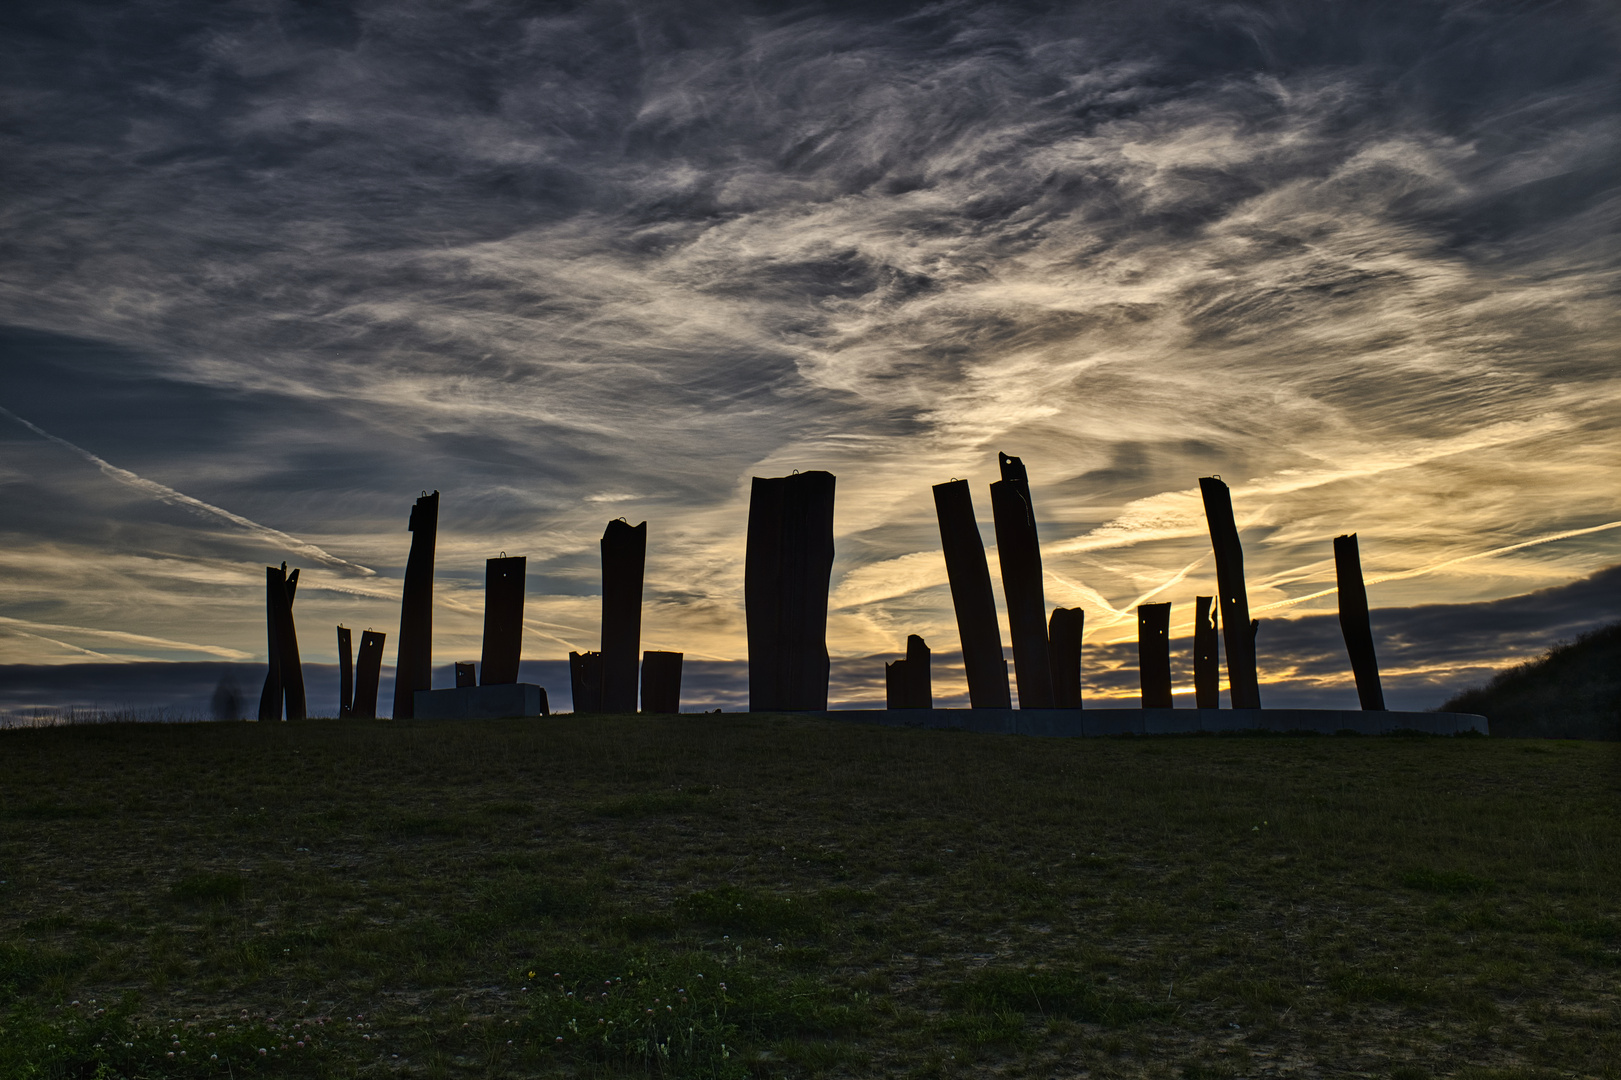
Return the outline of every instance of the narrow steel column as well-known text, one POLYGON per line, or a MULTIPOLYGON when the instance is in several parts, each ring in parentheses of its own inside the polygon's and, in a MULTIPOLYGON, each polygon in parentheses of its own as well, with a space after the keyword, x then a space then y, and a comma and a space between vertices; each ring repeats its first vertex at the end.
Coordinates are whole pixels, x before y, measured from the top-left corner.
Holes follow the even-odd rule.
POLYGON ((281 569, 267 567, 267 590, 271 595, 276 631, 277 659, 286 717, 289 721, 306 719, 306 695, 292 609, 292 595, 296 588, 296 569, 290 577, 281 569))
POLYGON ((413 507, 408 526, 413 535, 405 572, 394 689, 393 717, 397 719, 414 717, 414 692, 432 689, 432 587, 439 501, 439 492, 419 497, 413 507))
POLYGON ((602 707, 605 712, 637 712, 642 592, 645 566, 647 531, 646 521, 634 527, 620 519, 609 522, 600 543, 602 566, 602 660, 603 676, 602 707))
POLYGON ((1218 709, 1220 704, 1219 685, 1219 639, 1213 597, 1197 596, 1196 603, 1194 654, 1196 707, 1200 709, 1218 709))
POLYGON ((908 708, 908 689, 906 677, 907 660, 902 659, 885 663, 885 686, 886 694, 885 707, 889 710, 908 708))
POLYGON ((931 651, 921 636, 913 634, 908 636, 905 675, 907 708, 933 709, 932 689, 931 651))
POLYGON ((1050 617, 1048 627, 1049 658, 1054 690, 1054 706, 1060 708, 1081 708, 1083 703, 1081 682, 1084 611, 1079 608, 1055 608, 1050 617))
POLYGON ((569 655, 573 712, 577 714, 602 712, 602 657, 600 652, 579 653, 571 651, 569 655))
POLYGON ((932 691, 931 653, 923 638, 918 635, 909 635, 905 659, 885 664, 886 688, 886 709, 933 709, 932 691))
POLYGON ((348 718, 351 714, 353 698, 353 654, 351 633, 349 629, 341 625, 337 626, 338 652, 340 671, 339 718, 348 718))
POLYGON ((1014 672, 1020 708, 1051 708, 1055 705, 1047 636, 1047 623, 1039 546, 1024 466, 1019 458, 998 454, 1003 480, 991 485, 993 515, 1014 656, 1014 672))
POLYGON ((641 704, 643 713, 672 714, 679 713, 682 668, 684 656, 682 652, 658 651, 645 651, 642 658, 641 677, 641 704))
POLYGON ((826 641, 828 593, 833 556, 833 521, 835 476, 823 470, 775 478, 753 478, 749 516, 745 571, 745 602, 749 652, 750 711, 818 711, 826 709, 830 664, 826 641))
POLYGON ((1369 607, 1360 563, 1358 539, 1355 533, 1334 538, 1334 547, 1339 605, 1339 619, 1355 678, 1361 709, 1369 711, 1384 711, 1385 707, 1372 634, 1369 607))
POLYGON ((1142 708, 1173 708, 1169 645, 1169 622, 1171 603, 1139 604, 1139 632, 1138 647, 1142 708))
MULTIPOLYGON (((270 583, 269 574, 274 568, 267 567, 267 642, 268 664, 267 676, 262 689, 257 718, 264 721, 278 720, 282 717, 283 701, 283 680, 279 649, 279 634, 276 618, 276 595, 270 583)), ((290 609, 296 592, 299 570, 295 568, 289 576, 285 561, 279 565, 282 577, 280 588, 290 609)))
POLYGON ((285 563, 282 563, 279 581, 277 568, 266 567, 266 602, 268 669, 261 693, 257 716, 260 722, 280 720, 282 711, 282 686, 278 647, 278 632, 276 612, 278 591, 285 597, 285 563))
POLYGON ((501 557, 486 559, 486 588, 484 622, 479 679, 483 685, 512 684, 518 681, 522 642, 526 576, 526 556, 508 557, 503 552, 501 557))
POLYGON ((1257 709, 1261 707, 1254 644, 1255 629, 1251 627, 1244 576, 1242 551, 1228 487, 1218 477, 1204 477, 1199 481, 1214 551, 1220 598, 1220 619, 1224 632, 1231 706, 1235 709, 1257 709))
POLYGON ((972 708, 1011 708, 1011 695, 986 555, 972 505, 968 480, 955 480, 932 487, 963 656, 972 708))
POLYGON ((367 629, 361 636, 356 667, 355 697, 350 710, 351 717, 375 719, 380 680, 380 673, 386 635, 367 629))

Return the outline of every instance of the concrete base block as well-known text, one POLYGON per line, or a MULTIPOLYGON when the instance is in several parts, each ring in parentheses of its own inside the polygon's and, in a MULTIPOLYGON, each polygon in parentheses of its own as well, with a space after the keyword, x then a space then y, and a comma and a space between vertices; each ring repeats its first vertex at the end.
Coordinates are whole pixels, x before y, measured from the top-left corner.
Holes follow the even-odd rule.
POLYGON ((451 689, 416 691, 414 697, 415 719, 493 719, 550 715, 545 688, 533 684, 512 683, 461 687, 451 689))
POLYGON ((1247 731, 1382 734, 1405 731, 1448 735, 1471 731, 1489 735, 1487 719, 1473 714, 1429 712, 1281 709, 1232 710, 1198 709, 967 709, 947 710, 907 709, 830 711, 815 714, 830 719, 887 726, 918 727, 1002 734, 1019 734, 1050 737, 1080 737, 1133 734, 1141 735, 1247 731))

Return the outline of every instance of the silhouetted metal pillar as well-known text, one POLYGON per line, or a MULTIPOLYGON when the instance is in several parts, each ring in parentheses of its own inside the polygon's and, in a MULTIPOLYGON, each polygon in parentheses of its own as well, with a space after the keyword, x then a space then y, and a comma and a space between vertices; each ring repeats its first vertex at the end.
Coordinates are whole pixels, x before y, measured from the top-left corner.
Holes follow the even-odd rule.
POLYGON ((748 525, 745 576, 745 600, 749 653, 750 711, 818 711, 826 709, 830 663, 826 643, 828 592, 833 556, 833 521, 835 476, 823 470, 782 477, 753 479, 748 525))
POLYGON ((340 625, 337 628, 338 650, 340 673, 339 718, 346 718, 350 716, 353 698, 353 654, 351 633, 349 629, 340 625))
POLYGON ((636 713, 640 648, 641 605, 646 553, 647 530, 645 522, 633 527, 621 519, 609 522, 600 543, 602 566, 602 619, 603 711, 636 713))
POLYGON ((1359 547, 1356 534, 1335 537, 1334 546, 1339 606, 1339 619, 1355 678, 1361 709, 1371 711, 1384 711, 1385 707, 1371 629, 1370 615, 1365 585, 1360 564, 1359 547))
POLYGON ((1206 477, 1199 480, 1216 562, 1220 600, 1220 620, 1224 630, 1231 706, 1235 709, 1257 709, 1261 707, 1254 646, 1255 630, 1251 625, 1244 576, 1242 551, 1228 487, 1218 477, 1206 477))
POLYGON ((1081 670, 1084 612, 1081 608, 1056 608, 1051 614, 1048 626, 1049 660, 1052 674, 1055 708, 1082 708, 1081 670))
POLYGON ((278 634, 276 614, 278 583, 284 596, 286 584, 278 582, 274 568, 267 568, 266 601, 267 635, 267 675, 263 685, 257 715, 258 721, 265 722, 279 720, 282 712, 282 688, 277 641, 278 634))
POLYGON ((923 638, 918 635, 908 635, 905 675, 907 707, 912 708, 932 709, 932 655, 923 638))
POLYGON ((361 635, 356 666, 355 696, 350 711, 351 717, 375 719, 379 691, 380 673, 386 635, 368 629, 361 635))
POLYGON ((302 720, 306 718, 306 697, 298 646, 287 584, 288 580, 284 568, 267 567, 267 592, 275 628, 276 657, 286 718, 290 720, 302 720))
POLYGON ((907 660, 903 659, 885 663, 885 687, 886 693, 885 708, 891 710, 908 708, 908 687, 906 677, 907 660))
POLYGON ((602 712, 602 657, 600 652, 592 651, 581 653, 571 651, 569 655, 573 709, 575 714, 602 712))
POLYGON ((477 672, 474 662, 454 662, 455 687, 459 688, 468 687, 474 687, 478 685, 477 672))
POLYGON ((909 635, 905 659, 886 664, 886 709, 933 709, 932 693, 931 652, 923 639, 918 635, 909 635))
POLYGON ((1003 480, 991 485, 992 506, 1014 657, 1014 670, 1020 708, 1051 708, 1055 705, 1047 635, 1047 624, 1040 552, 1026 474, 1020 458, 998 454, 1003 480))
POLYGON ((957 621, 972 708, 1011 708, 1011 694, 986 556, 972 506, 969 485, 965 479, 932 486, 943 549, 957 621))
POLYGON ((484 625, 479 678, 483 685, 512 684, 518 681, 522 639, 526 575, 526 556, 508 557, 503 552, 500 558, 486 559, 486 588, 484 625))
POLYGON ((419 497, 413 507, 408 526, 413 535, 405 573, 392 716, 397 719, 414 717, 414 692, 432 689, 432 587, 439 501, 439 492, 419 497))
POLYGON ((1213 597, 1199 596, 1196 600, 1196 610, 1194 644, 1195 694, 1196 707, 1202 709, 1218 709, 1220 704, 1219 689, 1219 640, 1213 597))
POLYGON ((1173 708, 1169 645, 1169 631, 1170 603, 1139 604, 1139 632, 1138 647, 1142 708, 1173 708))
MULTIPOLYGON (((272 590, 267 575, 267 646, 268 662, 267 675, 262 689, 257 718, 263 721, 279 720, 282 716, 283 686, 278 641, 278 629, 276 621, 276 597, 272 590)), ((281 590, 290 609, 295 594, 299 572, 296 568, 288 575, 285 561, 279 566, 283 576, 281 590)))
POLYGON ((681 678, 684 654, 680 652, 660 651, 647 651, 643 653, 641 673, 641 695, 642 713, 674 714, 679 713, 681 678))

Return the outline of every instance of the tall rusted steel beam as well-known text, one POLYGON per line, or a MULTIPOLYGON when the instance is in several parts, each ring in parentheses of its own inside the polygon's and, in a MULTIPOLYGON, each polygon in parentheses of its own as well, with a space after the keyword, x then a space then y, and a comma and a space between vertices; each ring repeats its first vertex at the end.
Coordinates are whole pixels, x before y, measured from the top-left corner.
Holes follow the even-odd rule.
POLYGON ((299 572, 296 568, 288 575, 285 562, 278 567, 267 567, 267 624, 268 668, 257 715, 261 721, 279 720, 282 716, 285 701, 288 718, 303 719, 305 714, 305 693, 291 613, 299 572))
POLYGON ((351 632, 347 627, 337 626, 338 653, 340 672, 339 718, 348 718, 351 714, 354 687, 353 672, 353 653, 351 632))
POLYGON ((973 510, 968 480, 955 480, 932 487, 963 656, 971 708, 1011 708, 1011 693, 986 555, 973 510))
POLYGON ((1339 605, 1339 619, 1354 674, 1361 708, 1367 711, 1385 711, 1385 706, 1371 629, 1370 614, 1365 585, 1360 564, 1359 547, 1356 533, 1334 538, 1334 547, 1339 605))
POLYGON ((922 637, 914 634, 908 636, 905 674, 907 708, 932 709, 932 656, 931 651, 922 637))
POLYGON ((276 652, 286 719, 291 720, 304 720, 307 712, 306 696, 295 626, 292 613, 292 592, 296 590, 296 570, 291 580, 285 573, 284 569, 267 567, 267 591, 270 595, 276 632, 276 652))
POLYGON ((432 690, 432 588, 439 502, 438 490, 419 498, 413 506, 408 526, 413 536, 405 572, 392 714, 395 719, 414 717, 414 695, 417 690, 432 690))
POLYGON ((282 712, 282 687, 278 647, 278 631, 276 614, 278 589, 285 597, 285 562, 281 568, 283 576, 279 582, 274 568, 267 567, 266 596, 267 640, 267 675, 263 685, 257 715, 258 721, 265 722, 279 720, 282 712))
POLYGON ((600 652, 591 651, 580 653, 571 651, 569 655, 573 712, 577 714, 602 712, 602 656, 600 652))
POLYGON ((1219 639, 1213 597, 1197 596, 1196 603, 1194 646, 1195 698, 1196 707, 1200 709, 1218 709, 1220 704, 1219 685, 1219 639))
POLYGON ((753 478, 749 515, 745 572, 745 600, 749 655, 750 711, 820 711, 826 708, 830 662, 826 642, 828 593, 833 557, 833 523, 835 476, 823 470, 772 478, 753 478))
POLYGON ((907 660, 903 659, 885 663, 885 688, 886 692, 885 707, 889 710, 908 708, 908 687, 906 678, 907 660))
POLYGON ((1049 619, 1048 629, 1049 657, 1052 674, 1055 708, 1081 708, 1083 703, 1081 682, 1084 611, 1079 608, 1055 608, 1049 619))
POLYGON ((518 681, 522 642, 526 576, 526 556, 508 557, 503 553, 499 558, 486 559, 486 588, 484 621, 479 680, 484 685, 512 684, 518 681))
POLYGON ((1169 623, 1171 604, 1167 602, 1138 605, 1139 625, 1138 649, 1142 708, 1173 708, 1169 642, 1169 623))
POLYGON ((921 635, 909 635, 906 655, 903 659, 885 664, 886 688, 886 709, 933 709, 932 691, 931 652, 921 635))
POLYGON ((1218 477, 1204 477, 1199 481, 1216 563, 1220 601, 1220 615, 1226 649, 1230 700, 1233 709, 1257 709, 1261 707, 1256 663, 1255 630, 1251 626, 1244 576, 1242 551, 1228 487, 1218 477))
MULTIPOLYGON (((267 568, 267 587, 266 602, 267 624, 267 675, 262 689, 257 718, 264 721, 281 719, 283 704, 283 688, 275 609, 276 600, 269 583, 268 573, 272 568, 267 568)), ((280 566, 283 578, 280 586, 290 607, 295 596, 299 570, 295 569, 288 575, 285 561, 280 566)))
POLYGON ((1014 656, 1014 671, 1020 708, 1051 708, 1055 706, 1047 634, 1047 622, 1039 545, 1025 470, 1019 458, 998 454, 1003 479, 991 485, 993 515, 1014 656))
POLYGON ((386 634, 369 630, 362 632, 358 650, 354 699, 350 711, 351 717, 373 719, 376 715, 382 661, 386 634))
POLYGON ((684 656, 682 652, 660 651, 645 651, 642 658, 641 677, 641 707, 643 713, 670 714, 679 713, 682 668, 684 656))
POLYGON ((603 711, 636 713, 640 651, 641 605, 645 565, 647 534, 646 521, 634 527, 621 519, 609 522, 600 543, 602 566, 602 627, 603 711))

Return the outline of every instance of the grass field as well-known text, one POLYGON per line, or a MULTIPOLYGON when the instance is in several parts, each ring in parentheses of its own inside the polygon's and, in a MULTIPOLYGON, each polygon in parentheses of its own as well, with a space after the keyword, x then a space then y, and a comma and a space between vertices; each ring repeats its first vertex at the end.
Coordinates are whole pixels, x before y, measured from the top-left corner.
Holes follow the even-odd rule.
POLYGON ((735 715, 459 723, 314 721, 294 724, 111 725, 0 732, 0 1076, 1146 1076, 1621 1077, 1621 761, 1617 745, 1459 738, 1202 737, 1042 740, 735 715))

